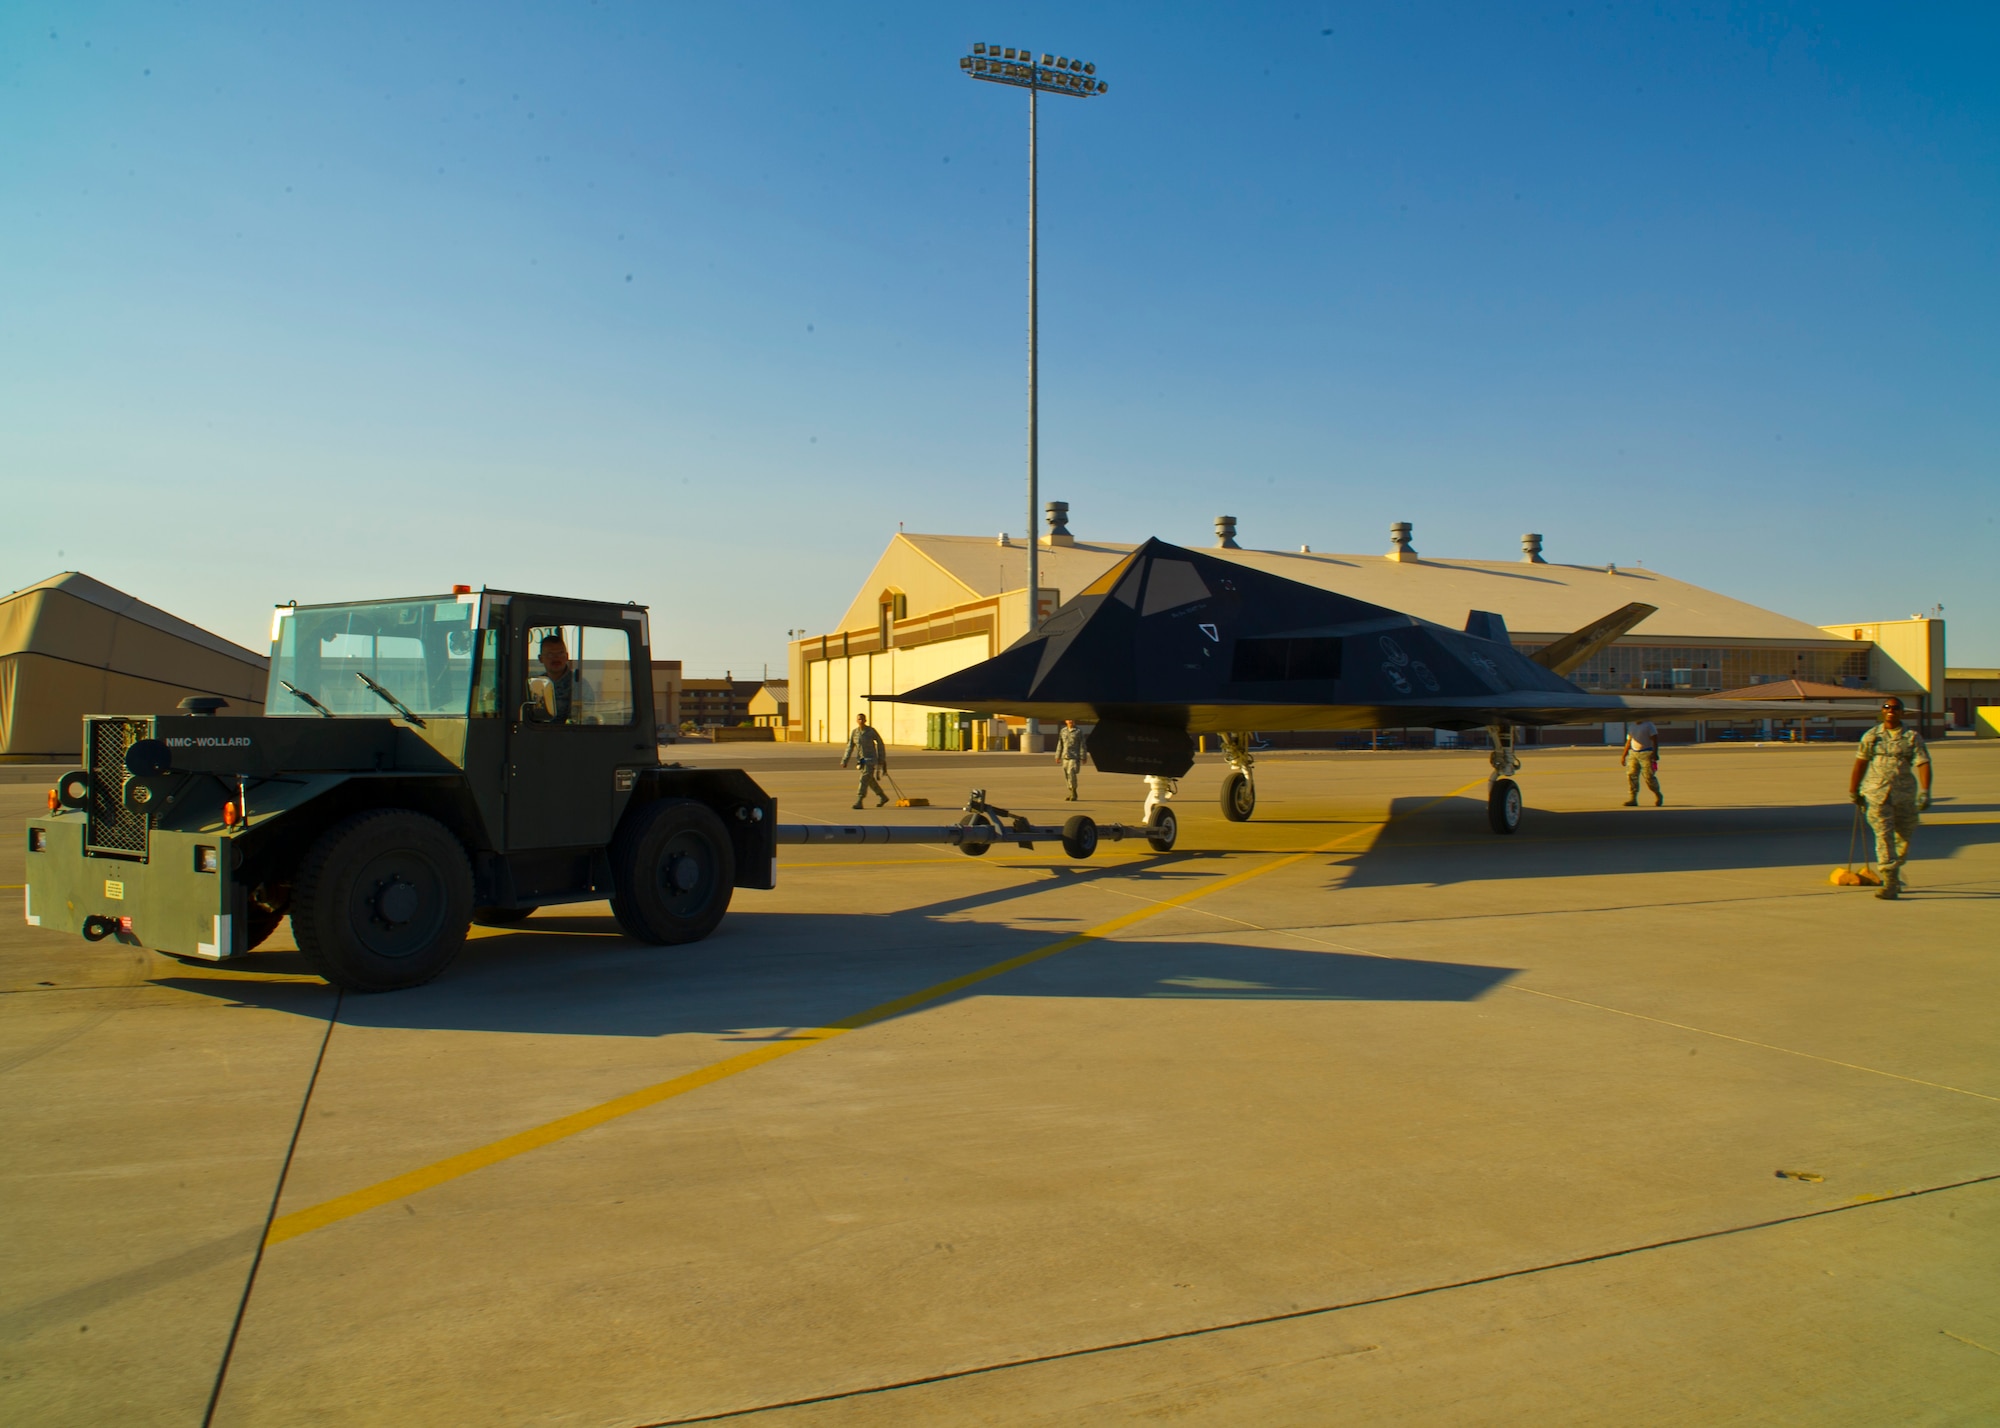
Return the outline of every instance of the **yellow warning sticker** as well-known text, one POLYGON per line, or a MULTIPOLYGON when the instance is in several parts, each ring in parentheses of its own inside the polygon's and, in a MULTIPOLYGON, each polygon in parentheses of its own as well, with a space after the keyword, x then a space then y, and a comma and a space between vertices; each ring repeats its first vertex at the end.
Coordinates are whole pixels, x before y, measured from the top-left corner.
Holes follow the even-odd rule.
POLYGON ((108 879, 104 883, 104 896, 110 900, 124 900, 124 886, 123 881, 108 879))

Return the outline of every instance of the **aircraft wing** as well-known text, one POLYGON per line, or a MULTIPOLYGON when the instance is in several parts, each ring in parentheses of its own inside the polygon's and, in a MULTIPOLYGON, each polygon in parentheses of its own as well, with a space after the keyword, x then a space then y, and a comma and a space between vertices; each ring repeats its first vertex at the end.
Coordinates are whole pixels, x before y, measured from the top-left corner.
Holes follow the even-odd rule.
MULTIPOLYGON (((1132 725, 1187 734, 1401 727, 1475 728, 1496 724, 1546 725, 1653 718, 1688 719, 1804 718, 1857 712, 1842 704, 1617 695, 1586 692, 1540 661, 1515 651, 1498 616, 1473 611, 1463 631, 1152 539, 1048 618, 1043 627, 993 658, 897 696, 873 696, 879 701, 1056 720, 1132 725)), ((1650 607, 1630 605, 1558 643, 1551 663, 1566 668, 1651 613, 1650 607)))
POLYGON ((1851 705, 1805 701, 1749 701, 1684 698, 1671 699, 1582 693, 1566 700, 1543 691, 1450 698, 1386 699, 1363 703, 1282 703, 1259 701, 1141 704, 1004 697, 999 691, 949 688, 949 678, 900 696, 870 696, 875 702, 906 703, 1057 721, 1138 723, 1178 729, 1193 734, 1428 727, 1464 730, 1499 724, 1543 726, 1611 721, 1792 719, 1833 716, 1853 717, 1870 712, 1851 705))

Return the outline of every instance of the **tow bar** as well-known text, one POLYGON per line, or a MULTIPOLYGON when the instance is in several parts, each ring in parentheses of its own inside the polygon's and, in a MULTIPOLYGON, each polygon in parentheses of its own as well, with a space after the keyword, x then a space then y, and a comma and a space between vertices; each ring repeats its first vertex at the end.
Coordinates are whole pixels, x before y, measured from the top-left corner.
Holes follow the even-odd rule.
POLYGON ((1135 827, 1117 823, 1101 826, 1086 814, 1071 815, 1061 826, 1033 824, 1029 819, 986 801, 984 789, 974 789, 957 822, 947 825, 892 824, 872 825, 779 824, 774 828, 775 843, 798 845, 847 845, 917 843, 942 843, 956 846, 968 856, 982 856, 997 842, 1032 850, 1037 842, 1059 842, 1069 858, 1090 859, 1101 840, 1145 839, 1155 852, 1171 851, 1178 830, 1171 813, 1149 825, 1135 827))

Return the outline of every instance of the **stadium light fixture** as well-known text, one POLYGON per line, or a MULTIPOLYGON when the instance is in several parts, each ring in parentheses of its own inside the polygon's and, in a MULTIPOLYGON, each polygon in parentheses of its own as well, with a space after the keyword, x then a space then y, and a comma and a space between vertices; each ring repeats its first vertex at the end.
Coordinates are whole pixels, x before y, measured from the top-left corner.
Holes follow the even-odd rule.
MULTIPOLYGON (((1037 149, 1037 101, 1042 92, 1080 98, 1102 96, 1109 90, 1105 81, 1096 78, 1096 65, 1044 52, 1036 64, 1033 50, 974 43, 970 54, 960 59, 960 69, 974 79, 1028 90, 1029 103, 1028 194, 1028 383, 1027 444, 1027 630, 1031 635, 1039 626, 1038 444, 1037 149)), ((1039 734, 1037 722, 1029 720, 1029 735, 1039 734)))

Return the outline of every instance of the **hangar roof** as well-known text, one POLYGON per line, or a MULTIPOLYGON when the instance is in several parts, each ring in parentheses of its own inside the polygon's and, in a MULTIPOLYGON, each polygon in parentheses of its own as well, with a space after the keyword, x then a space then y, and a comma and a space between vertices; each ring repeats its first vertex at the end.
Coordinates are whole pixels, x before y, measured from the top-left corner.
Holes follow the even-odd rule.
MULTIPOLYGON (((1757 640, 1816 645, 1847 644, 1815 626, 1650 570, 1517 562, 1422 559, 1398 562, 1380 556, 1242 550, 1207 553, 1459 629, 1472 609, 1497 611, 1518 640, 1553 639, 1636 599, 1660 608, 1625 638, 1638 642, 1757 640)), ((992 537, 897 534, 842 620, 842 629, 874 628, 878 596, 890 588, 907 593, 910 613, 940 609, 1026 588, 1026 547, 1022 544, 998 545, 992 537)), ((1039 580, 1068 600, 1134 548, 1131 544, 1078 542, 1072 546, 1041 547, 1039 580)))
MULTIPOLYGON (((257 666, 261 670, 268 669, 268 657, 260 652, 249 650, 78 571, 60 573, 0 597, 0 604, 7 604, 38 592, 57 591, 133 621, 217 653, 257 666)), ((11 642, 5 648, 12 652, 11 642)))

